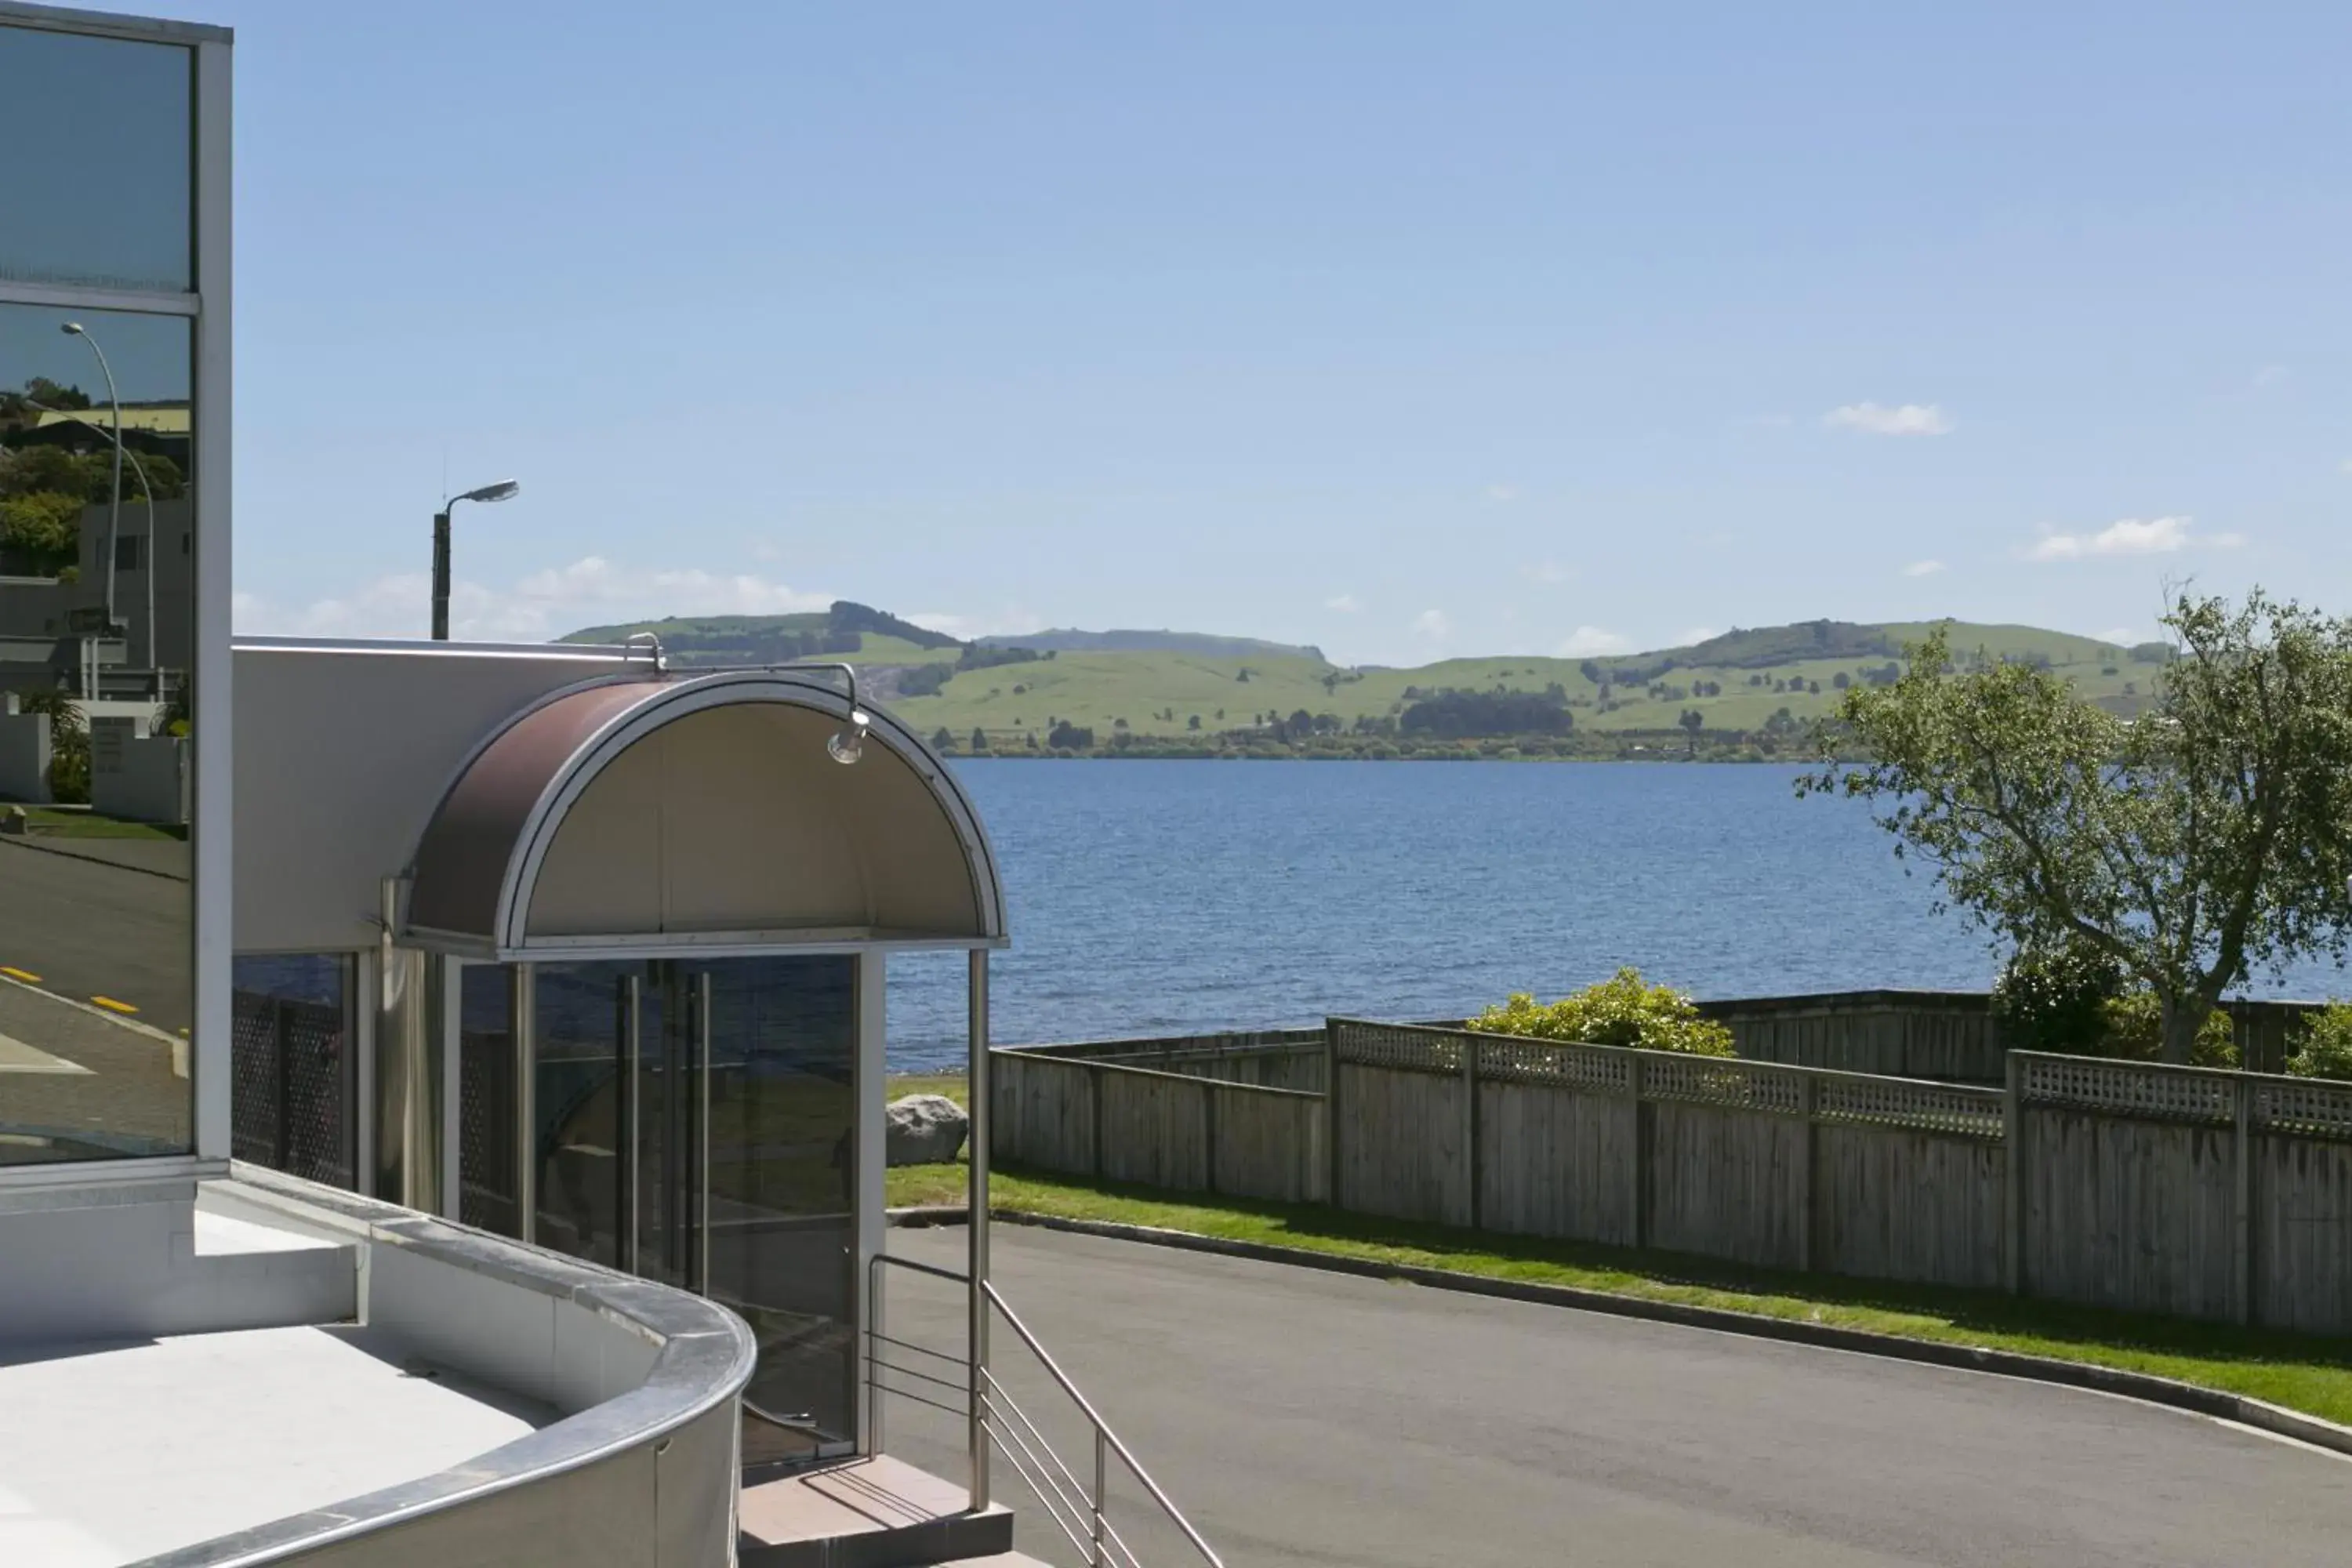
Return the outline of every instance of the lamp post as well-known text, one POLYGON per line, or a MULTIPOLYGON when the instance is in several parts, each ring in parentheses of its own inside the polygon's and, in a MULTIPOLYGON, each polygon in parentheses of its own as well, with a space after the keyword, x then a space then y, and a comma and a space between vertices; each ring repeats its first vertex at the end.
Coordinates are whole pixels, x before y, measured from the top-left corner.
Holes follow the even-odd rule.
POLYGON ((107 385, 111 417, 113 455, 110 489, 110 518, 105 584, 105 609, 108 635, 112 635, 115 627, 115 558, 119 531, 123 446, 121 437, 121 405, 109 363, 97 341, 79 321, 68 321, 59 327, 64 334, 81 338, 91 349, 99 363, 107 385))
MULTIPOLYGON (((156 700, 160 704, 165 695, 162 668, 158 652, 160 642, 155 615, 155 578, 157 571, 157 525, 154 497, 144 467, 136 451, 120 447, 118 435, 118 459, 128 458, 140 485, 146 510, 146 546, 143 563, 147 603, 146 634, 148 637, 149 664, 156 700)), ((51 409, 36 402, 31 405, 47 412, 56 412, 94 429, 99 427, 74 410, 51 409)))
POLYGON ((519 482, 509 479, 450 497, 435 517, 431 631, 432 640, 448 640, 448 605, 450 587, 451 513, 458 501, 496 502, 509 500, 519 492, 519 482))

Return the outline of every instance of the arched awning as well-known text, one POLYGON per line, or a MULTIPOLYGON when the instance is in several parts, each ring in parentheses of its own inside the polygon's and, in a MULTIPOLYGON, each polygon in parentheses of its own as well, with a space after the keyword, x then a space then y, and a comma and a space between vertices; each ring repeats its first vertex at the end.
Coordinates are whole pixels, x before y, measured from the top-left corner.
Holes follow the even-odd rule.
POLYGON ((403 941, 468 956, 498 958, 622 956, 684 948, 705 952, 770 951, 865 942, 968 947, 1001 943, 1006 922, 992 857, 980 821, 955 780, 908 729, 877 710, 859 762, 845 767, 828 754, 826 741, 846 723, 851 703, 828 672, 783 669, 603 681, 559 693, 515 718, 476 752, 444 795, 415 850, 403 941))

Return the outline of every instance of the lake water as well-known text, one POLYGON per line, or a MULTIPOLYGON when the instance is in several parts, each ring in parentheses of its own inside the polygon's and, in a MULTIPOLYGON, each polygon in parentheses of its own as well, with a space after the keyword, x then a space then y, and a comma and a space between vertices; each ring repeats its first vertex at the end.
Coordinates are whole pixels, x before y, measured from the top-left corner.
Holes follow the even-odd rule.
MULTIPOLYGON (((1008 894, 1013 947, 995 961, 992 1018, 1000 1044, 1310 1025, 1333 1013, 1394 1018, 1458 1017, 1521 989, 1549 998, 1629 965, 1703 997, 1880 987, 1985 987, 1997 966, 1982 938, 1955 914, 1937 915, 1927 877, 1906 875, 1885 834, 1853 802, 1793 797, 1793 768, 1741 765, 982 761, 954 763, 991 833, 1008 894)), ((961 959, 925 954, 893 961, 890 1034, 893 1066, 904 1071, 964 1060, 961 959)), ((2319 996, 2352 989, 2342 972, 2323 963, 2251 987, 2252 994, 2319 996)))

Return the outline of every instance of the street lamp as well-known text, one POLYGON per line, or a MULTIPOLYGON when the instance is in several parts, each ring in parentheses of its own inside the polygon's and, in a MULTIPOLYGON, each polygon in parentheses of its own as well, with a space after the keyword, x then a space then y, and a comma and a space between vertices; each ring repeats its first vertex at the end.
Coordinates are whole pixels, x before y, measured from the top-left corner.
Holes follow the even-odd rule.
POLYGON ((110 491, 110 523, 107 551, 105 604, 108 636, 115 633, 115 556, 119 530, 123 447, 121 435, 121 406, 110 368, 100 344, 80 322, 69 321, 60 324, 60 331, 67 335, 79 337, 90 347, 99 363, 108 388, 109 403, 111 413, 113 454, 110 491))
POLYGON ((448 602, 450 592, 450 570, 451 511, 458 501, 496 502, 507 500, 519 493, 519 482, 508 479, 450 497, 435 517, 431 635, 432 640, 448 640, 448 602))
MULTIPOLYGON (((146 509, 146 545, 143 564, 147 603, 146 634, 148 638, 149 663, 156 700, 161 702, 164 696, 163 670, 160 662, 160 643, 155 611, 155 578, 157 571, 158 527, 154 496, 146 471, 136 451, 120 447, 118 436, 118 462, 127 456, 141 487, 146 509)), ((78 411, 51 408, 29 398, 25 401, 46 412, 56 413, 95 430, 96 424, 81 416, 78 411)), ((109 582, 111 586, 112 571, 110 565, 109 582)))

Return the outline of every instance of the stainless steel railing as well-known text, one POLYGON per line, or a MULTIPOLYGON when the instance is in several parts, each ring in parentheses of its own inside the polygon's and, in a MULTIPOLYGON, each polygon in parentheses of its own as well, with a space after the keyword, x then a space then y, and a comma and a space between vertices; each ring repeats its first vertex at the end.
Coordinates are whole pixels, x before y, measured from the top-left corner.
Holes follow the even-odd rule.
MULTIPOLYGON (((866 1375, 870 1442, 877 1452, 881 1447, 883 1395, 891 1394, 968 1419, 976 1399, 981 1428, 1092 1568, 1144 1568, 1140 1559, 1105 1513, 1114 1457, 1210 1568, 1225 1568, 1218 1555, 990 1281, 982 1280, 979 1290, 988 1306, 1003 1319, 1085 1419, 1091 1433, 1091 1478, 1083 1481, 988 1367, 887 1334, 877 1326, 868 1330, 866 1375), (893 1385, 884 1381, 885 1374, 915 1381, 921 1389, 893 1385), (919 1366, 891 1356, 926 1358, 919 1366), (961 1379, 945 1376, 950 1368, 961 1369, 961 1379)), ((879 1271, 885 1265, 971 1288, 969 1275, 887 1254, 877 1254, 868 1281, 877 1325, 880 1320, 879 1271)))

